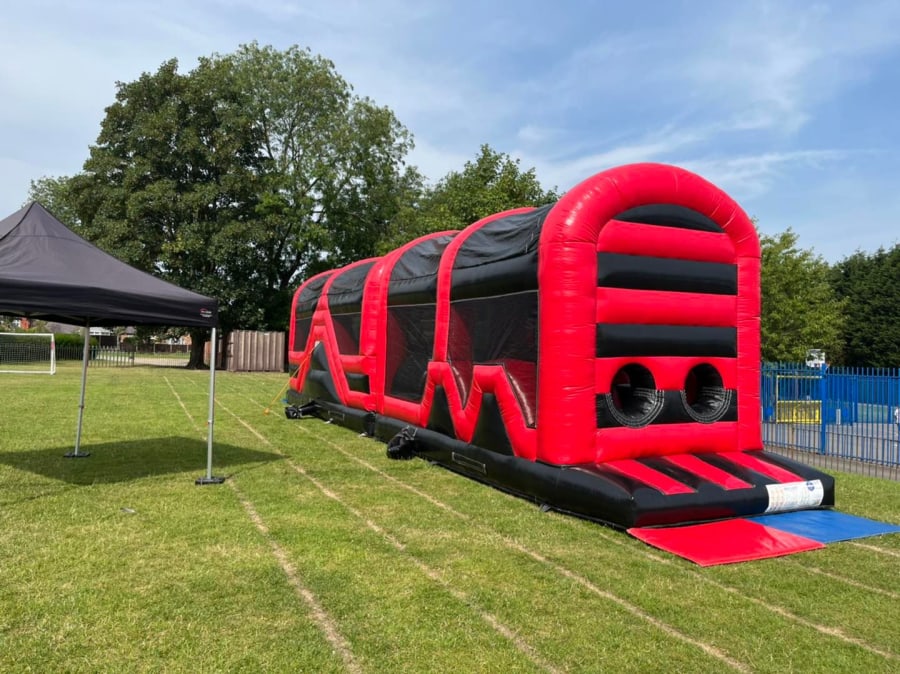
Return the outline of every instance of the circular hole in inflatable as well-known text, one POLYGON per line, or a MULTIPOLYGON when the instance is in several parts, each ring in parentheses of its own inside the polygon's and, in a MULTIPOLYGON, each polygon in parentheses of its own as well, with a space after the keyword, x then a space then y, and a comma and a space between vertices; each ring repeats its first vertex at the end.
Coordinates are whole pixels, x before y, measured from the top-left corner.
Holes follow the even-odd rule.
POLYGON ((685 408, 691 418, 702 423, 711 423, 720 419, 724 416, 731 402, 732 391, 725 389, 721 375, 716 368, 708 364, 701 364, 692 368, 687 375, 682 396, 685 408))
POLYGON ((615 419, 623 425, 634 427, 643 426, 652 422, 662 408, 663 398, 662 392, 657 389, 652 373, 644 366, 637 364, 628 364, 617 371, 613 379, 611 390, 607 397, 609 409, 615 419))

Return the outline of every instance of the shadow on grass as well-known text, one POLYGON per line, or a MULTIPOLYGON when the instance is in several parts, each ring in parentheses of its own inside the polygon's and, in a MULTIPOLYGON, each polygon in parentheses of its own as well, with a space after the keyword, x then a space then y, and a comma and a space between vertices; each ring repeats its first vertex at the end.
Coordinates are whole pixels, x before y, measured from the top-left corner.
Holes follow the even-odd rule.
MULTIPOLYGON (((176 437, 157 438, 82 445, 81 451, 90 453, 89 457, 80 459, 64 458, 73 448, 69 446, 0 453, 0 464, 74 485, 85 485, 124 482, 154 476, 190 472, 198 477, 205 475, 207 463, 207 446, 204 440, 176 437)), ((282 459, 276 454, 216 442, 213 447, 213 475, 227 476, 235 473, 239 466, 268 462, 282 459)))

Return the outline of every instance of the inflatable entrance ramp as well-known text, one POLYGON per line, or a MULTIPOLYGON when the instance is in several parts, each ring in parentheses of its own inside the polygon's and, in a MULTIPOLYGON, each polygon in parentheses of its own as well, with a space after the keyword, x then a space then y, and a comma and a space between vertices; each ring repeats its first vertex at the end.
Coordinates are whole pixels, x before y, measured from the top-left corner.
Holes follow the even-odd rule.
POLYGON ((753 224, 737 204, 711 183, 678 167, 640 163, 598 173, 570 190, 555 204, 494 214, 459 231, 438 232, 411 242, 381 258, 364 260, 308 279, 297 291, 293 301, 289 356, 297 371, 290 383, 288 415, 317 415, 388 442, 388 455, 398 458, 420 456, 467 476, 555 509, 623 528, 643 528, 830 507, 835 502, 832 477, 762 450, 760 400, 760 247, 753 224))

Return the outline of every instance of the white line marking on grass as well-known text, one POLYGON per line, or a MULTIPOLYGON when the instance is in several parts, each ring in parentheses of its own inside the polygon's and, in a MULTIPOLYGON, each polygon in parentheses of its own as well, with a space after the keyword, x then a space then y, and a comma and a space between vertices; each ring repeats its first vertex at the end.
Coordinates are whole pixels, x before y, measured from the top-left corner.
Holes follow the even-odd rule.
POLYGON ((303 584, 297 571, 285 551, 271 535, 268 528, 263 521, 250 500, 241 491, 232 480, 225 482, 236 494, 239 501, 258 530, 271 547, 273 554, 295 592, 306 604, 314 621, 327 640, 342 659, 347 671, 361 674, 363 670, 354 657, 351 646, 339 631, 337 624, 319 602, 314 593, 303 584))
MULTIPOLYGON (((341 634, 335 622, 318 601, 314 594, 303 584, 297 571, 284 550, 271 535, 251 501, 242 493, 232 479, 225 483, 232 489, 254 525, 269 544, 275 558, 291 586, 297 594, 309 607, 312 618, 330 644, 341 657, 348 671, 357 674, 362 674, 362 669, 354 658, 351 647, 341 634)), ((184 411, 197 431, 202 434, 193 417, 182 402, 180 397, 168 379, 164 378, 184 411)), ((264 443, 271 446, 268 440, 259 434, 216 400, 218 404, 250 430, 264 443)))
MULTIPOLYGON (((585 578, 555 563, 539 554, 500 534, 499 538, 507 545, 539 562, 549 566, 565 577, 579 584, 601 597, 616 604, 633 615, 644 620, 671 637, 689 644, 740 672, 750 672, 749 666, 731 658, 716 647, 693 638, 650 615, 628 601, 598 587, 585 578)), ((313 432, 301 425, 300 430, 324 442, 345 456, 379 475, 461 519, 470 520, 468 516, 456 510, 432 496, 405 483, 342 448, 336 443, 313 432)), ((288 463, 296 470, 308 478, 327 495, 339 502, 370 526, 374 526, 363 515, 329 492, 314 479, 288 459, 288 463)), ((423 565, 420 567, 430 578, 434 572, 423 565)), ((454 595, 459 591, 440 580, 454 595)), ((418 560, 412 558, 417 565, 421 564, 418 560)), ((396 547, 400 543, 391 541, 396 547)))
MULTIPOLYGON (((669 566, 674 566, 700 580, 726 592, 737 596, 775 613, 780 616, 798 623, 821 633, 838 639, 890 660, 898 660, 898 655, 888 652, 882 651, 864 640, 847 635, 841 629, 826 626, 815 623, 778 606, 769 603, 761 599, 748 595, 733 587, 726 585, 695 570, 683 567, 674 560, 666 558, 646 550, 642 551, 638 550, 643 556, 669 566)), ((608 541, 635 551, 630 545, 601 533, 601 537, 608 541)))
MULTIPOLYGON (((545 660, 529 645, 494 615, 485 611, 474 603, 467 595, 456 588, 437 571, 429 567, 412 555, 407 552, 405 544, 345 501, 298 465, 280 450, 275 448, 276 453, 285 456, 286 462, 293 470, 302 475, 318 488, 326 496, 334 500, 363 522, 366 526, 389 542, 394 548, 403 553, 430 579, 438 584, 459 601, 473 610, 496 631, 509 640, 520 652, 531 660, 535 665, 555 674, 562 672, 545 660)), ((269 441, 233 412, 217 401, 220 406, 268 446, 273 446, 269 441)), ((273 539, 269 539, 273 546, 277 546, 273 539)))
POLYGON ((847 544, 857 547, 878 553, 900 558, 900 552, 874 546, 853 541, 847 543, 847 544))
POLYGON ((883 595, 893 599, 900 600, 900 593, 896 593, 889 590, 867 585, 853 579, 826 571, 817 567, 807 566, 791 560, 784 560, 785 562, 809 572, 815 573, 866 591, 883 595))
POLYGON ((263 443, 269 446, 272 446, 268 439, 262 435, 237 415, 228 408, 216 398, 215 402, 227 413, 233 417, 242 425, 263 443))
POLYGON ((638 607, 610 592, 600 588, 587 579, 514 541, 507 540, 507 544, 522 553, 541 563, 546 564, 562 575, 575 582, 597 595, 615 603, 631 614, 648 622, 671 637, 684 641, 698 648, 708 655, 722 661, 738 671, 745 672, 751 671, 749 666, 731 658, 719 649, 711 645, 690 637, 664 622, 647 613, 638 607))
POLYGON ((337 502, 371 529, 385 539, 396 549, 404 554, 425 576, 445 589, 449 594, 472 610, 491 627, 511 642, 517 649, 537 666, 554 673, 562 672, 546 660, 512 629, 504 624, 499 618, 480 607, 467 595, 455 587, 438 571, 430 567, 413 555, 407 552, 404 544, 368 518, 361 512, 346 502, 289 458, 286 462, 297 472, 314 484, 323 494, 337 502))
POLYGON ((168 377, 164 376, 164 379, 177 401, 196 430, 203 436, 203 432, 183 402, 180 396, 172 384, 168 377))

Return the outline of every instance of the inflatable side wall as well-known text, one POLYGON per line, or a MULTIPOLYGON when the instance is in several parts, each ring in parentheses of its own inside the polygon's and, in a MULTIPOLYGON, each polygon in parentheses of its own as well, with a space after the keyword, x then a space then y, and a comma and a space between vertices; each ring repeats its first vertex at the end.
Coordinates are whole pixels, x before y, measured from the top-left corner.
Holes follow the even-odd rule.
POLYGON ((309 278, 296 292, 292 308, 289 361, 297 368, 291 382, 289 416, 312 412, 391 443, 391 456, 417 454, 459 472, 556 509, 623 527, 678 523, 833 505, 834 485, 831 476, 762 451, 760 404, 760 248, 754 226, 738 205, 720 190, 696 175, 670 165, 638 164, 605 171, 579 184, 554 204, 499 213, 474 223, 460 232, 440 232, 417 239, 383 257, 365 260, 309 278))

